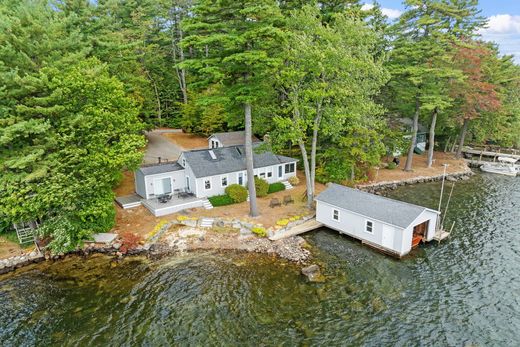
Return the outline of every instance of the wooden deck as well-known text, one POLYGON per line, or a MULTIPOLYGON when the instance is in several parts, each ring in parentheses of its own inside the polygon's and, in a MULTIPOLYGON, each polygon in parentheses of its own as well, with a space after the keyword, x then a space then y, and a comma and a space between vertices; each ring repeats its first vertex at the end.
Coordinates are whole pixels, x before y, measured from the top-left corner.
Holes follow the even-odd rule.
POLYGON ((449 237, 451 233, 443 230, 438 230, 440 231, 437 231, 433 239, 439 242, 449 237))
POLYGON ((486 148, 479 148, 463 147, 462 152, 468 154, 475 156, 479 156, 479 161, 481 161, 483 157, 491 157, 493 158, 498 157, 505 157, 509 158, 520 159, 520 154, 518 151, 498 148, 494 150, 490 150, 486 148))
POLYGON ((273 241, 274 241, 302 234, 319 228, 323 226, 323 223, 317 222, 315 218, 309 220, 292 228, 276 233, 272 236, 268 238, 273 241))

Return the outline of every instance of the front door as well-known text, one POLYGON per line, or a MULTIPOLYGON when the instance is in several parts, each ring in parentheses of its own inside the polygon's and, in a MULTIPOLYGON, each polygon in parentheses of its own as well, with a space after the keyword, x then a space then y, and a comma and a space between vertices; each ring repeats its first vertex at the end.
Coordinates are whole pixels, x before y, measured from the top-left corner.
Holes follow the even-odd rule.
POLYGON ((244 174, 241 172, 239 172, 238 175, 238 184, 240 185, 244 185, 244 174))
POLYGON ((393 249, 394 233, 394 229, 391 227, 383 224, 382 235, 382 246, 389 249, 393 249))
POLYGON ((172 191, 171 181, 170 177, 165 177, 167 178, 162 178, 154 180, 154 194, 157 195, 170 194, 172 191))
POLYGON ((283 166, 279 165, 281 166, 278 166, 278 178, 282 178, 283 174, 283 166))

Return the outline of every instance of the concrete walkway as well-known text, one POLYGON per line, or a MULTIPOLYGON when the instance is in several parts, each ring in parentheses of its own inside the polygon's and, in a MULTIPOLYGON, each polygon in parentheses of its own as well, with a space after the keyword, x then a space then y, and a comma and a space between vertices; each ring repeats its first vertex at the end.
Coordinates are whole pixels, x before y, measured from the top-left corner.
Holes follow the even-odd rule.
POLYGON ((317 222, 315 218, 314 218, 287 230, 275 233, 273 236, 269 237, 270 240, 274 241, 305 233, 309 231, 317 229, 323 226, 323 223, 317 222))
POLYGON ((177 160, 184 149, 169 140, 159 132, 152 131, 145 134, 147 138, 148 142, 146 150, 144 157, 144 164, 149 164, 158 163, 159 157, 164 161, 168 160, 169 161, 177 160))

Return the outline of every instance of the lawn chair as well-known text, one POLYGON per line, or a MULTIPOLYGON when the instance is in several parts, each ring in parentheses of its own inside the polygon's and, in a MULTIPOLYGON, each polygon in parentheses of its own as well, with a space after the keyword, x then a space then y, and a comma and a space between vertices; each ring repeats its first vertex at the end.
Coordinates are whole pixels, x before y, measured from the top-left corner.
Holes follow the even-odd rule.
POLYGON ((272 199, 271 200, 269 205, 272 209, 273 208, 277 206, 281 206, 281 203, 278 198, 274 198, 272 199))
POLYGON ((287 205, 291 203, 294 203, 294 200, 291 195, 288 195, 284 196, 284 205, 287 205))

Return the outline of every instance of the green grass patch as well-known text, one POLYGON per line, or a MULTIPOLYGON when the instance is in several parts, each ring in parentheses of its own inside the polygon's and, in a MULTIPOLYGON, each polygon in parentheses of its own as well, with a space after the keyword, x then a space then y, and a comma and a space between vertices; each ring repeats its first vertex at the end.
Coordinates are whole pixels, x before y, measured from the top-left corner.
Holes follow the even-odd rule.
POLYGON ((230 205, 235 203, 235 202, 230 196, 226 194, 227 195, 220 195, 209 197, 208 198, 208 199, 214 207, 230 205))
POLYGON ((16 231, 9 231, 11 232, 1 233, 0 234, 0 238, 2 238, 6 240, 14 243, 19 244, 18 235, 17 237, 16 231))
POLYGON ((285 186, 284 184, 280 182, 275 182, 277 183, 270 184, 268 190, 268 194, 270 194, 285 190, 285 186))

